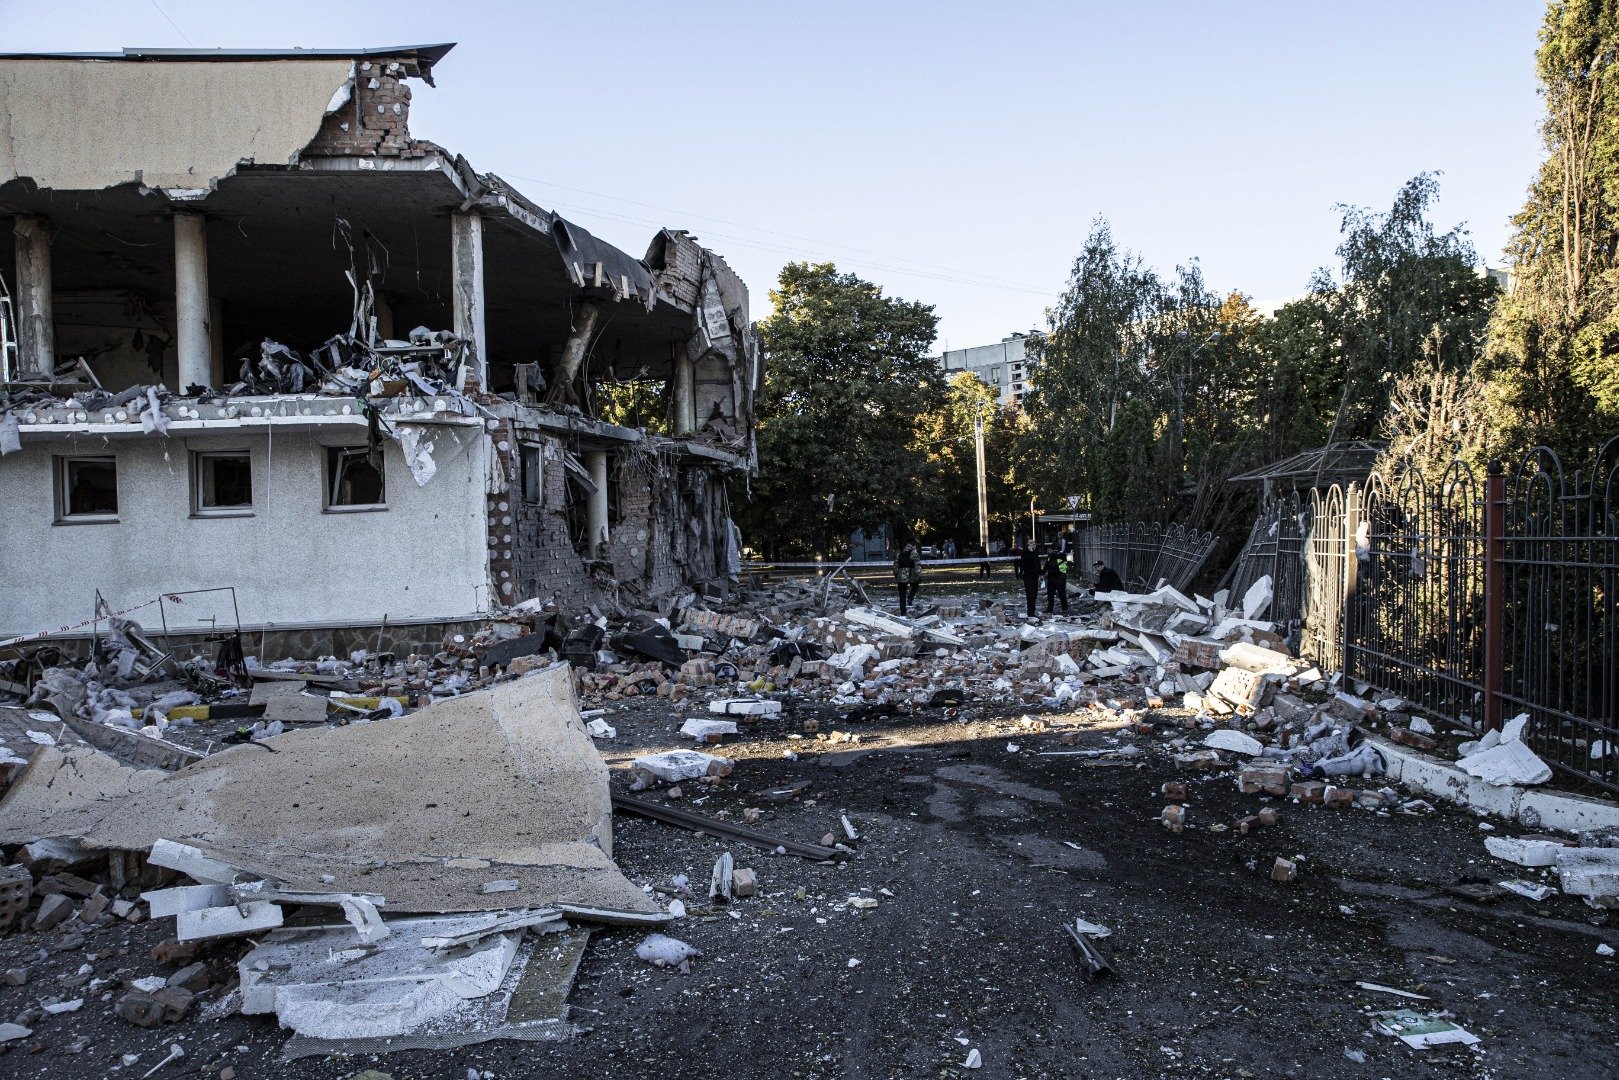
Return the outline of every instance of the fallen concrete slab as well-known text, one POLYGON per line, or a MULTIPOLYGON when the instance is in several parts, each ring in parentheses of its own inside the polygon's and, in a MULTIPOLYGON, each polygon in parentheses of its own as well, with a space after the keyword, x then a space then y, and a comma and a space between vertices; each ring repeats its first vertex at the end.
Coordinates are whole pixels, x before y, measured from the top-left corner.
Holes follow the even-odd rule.
POLYGON ((611 808, 607 770, 579 718, 568 668, 557 665, 495 687, 437 703, 412 715, 348 727, 290 732, 260 745, 232 746, 176 773, 147 776, 95 758, 54 756, 46 773, 69 791, 66 798, 50 785, 19 783, 0 805, 0 842, 24 843, 40 837, 73 837, 93 848, 148 850, 163 840, 181 841, 213 859, 302 892, 383 894, 390 912, 448 912, 551 906, 564 901, 601 909, 651 913, 657 906, 625 879, 611 860, 611 808), (492 895, 482 892, 492 878, 516 879, 517 890, 492 895))

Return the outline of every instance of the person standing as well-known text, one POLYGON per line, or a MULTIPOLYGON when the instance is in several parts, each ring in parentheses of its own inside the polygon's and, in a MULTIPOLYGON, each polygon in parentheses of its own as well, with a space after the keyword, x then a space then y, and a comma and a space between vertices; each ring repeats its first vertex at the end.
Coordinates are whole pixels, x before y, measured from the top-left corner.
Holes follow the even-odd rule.
POLYGON ((906 543, 897 555, 893 570, 898 591, 899 613, 902 617, 907 614, 909 604, 915 597, 919 589, 920 577, 920 561, 915 543, 906 543))
POLYGON ((983 545, 979 545, 979 552, 981 559, 978 570, 978 576, 981 578, 987 578, 991 576, 991 565, 989 561, 990 549, 983 545))
POLYGON ((1014 573, 1021 579, 1025 591, 1027 615, 1031 618, 1035 617, 1040 583, 1041 562, 1038 554, 1024 542, 1018 541, 1014 550, 1015 560, 1013 564, 1014 573))
POLYGON ((948 539, 944 542, 943 549, 944 558, 952 560, 956 558, 958 549, 956 543, 953 539, 948 539))
POLYGON ((1066 580, 1068 568, 1068 557, 1060 550, 1053 550, 1047 558, 1045 565, 1045 573, 1047 592, 1047 615, 1054 614, 1059 601, 1063 615, 1067 615, 1069 611, 1066 580))

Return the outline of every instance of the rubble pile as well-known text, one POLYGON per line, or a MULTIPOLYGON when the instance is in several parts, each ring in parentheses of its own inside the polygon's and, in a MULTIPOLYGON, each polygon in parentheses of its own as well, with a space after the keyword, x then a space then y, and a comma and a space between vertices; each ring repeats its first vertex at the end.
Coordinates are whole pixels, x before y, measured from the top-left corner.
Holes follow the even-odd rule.
MULTIPOLYGON (((1075 615, 1026 620, 996 598, 963 598, 906 619, 863 602, 860 591, 777 586, 716 603, 685 596, 667 614, 620 609, 571 624, 555 606, 528 602, 429 654, 367 653, 261 665, 230 639, 214 659, 176 661, 132 624, 116 619, 80 664, 42 645, 0 673, 20 705, 0 708, 0 743, 10 779, 0 810, 0 839, 15 861, 0 868, 0 932, 30 932, 75 948, 99 927, 172 918, 173 932, 152 958, 174 970, 85 974, 84 991, 116 995, 116 1016, 143 1027, 170 1025, 201 1011, 273 1015, 290 1033, 286 1056, 454 1046, 490 1038, 550 1038, 571 1032, 564 999, 594 926, 661 927, 699 901, 688 881, 637 888, 612 863, 611 816, 620 811, 782 855, 830 863, 852 856, 859 836, 847 817, 817 845, 757 832, 757 807, 733 822, 695 812, 708 794, 733 789, 747 762, 722 750, 747 732, 786 737, 788 762, 812 740, 829 748, 861 737, 820 725, 926 713, 935 723, 1038 707, 1014 723, 1007 752, 1073 756, 1133 769, 1155 754, 1178 770, 1148 810, 1168 831, 1244 835, 1284 828, 1292 804, 1389 815, 1426 813, 1432 805, 1382 784, 1391 744, 1432 750, 1442 736, 1404 702, 1293 657, 1284 628, 1267 621, 1268 579, 1238 598, 1116 592, 1079 600, 1075 615), (606 717, 640 701, 690 704, 668 727, 669 749, 621 759, 631 795, 610 793, 598 741, 618 736, 606 717), (1207 783, 1231 784, 1254 801, 1252 812, 1211 821, 1202 806, 1207 783), (1076 749, 1079 726, 1108 730, 1102 749, 1076 749)), ((1560 890, 1595 907, 1619 908, 1619 835, 1533 835, 1488 837, 1489 854, 1524 869, 1490 888, 1540 901, 1560 890)), ((1485 782, 1540 782, 1521 719, 1461 749, 1460 767, 1485 782)), ((709 904, 725 906, 757 894, 757 876, 726 853, 714 871, 709 904)), ((696 949, 655 933, 635 950, 647 964, 689 971, 696 949)), ((1250 868, 1284 886, 1308 872, 1299 856, 1266 856, 1250 868)), ((1110 971, 1088 931, 1071 934, 1090 978, 1110 971)), ((809 780, 758 791, 760 804, 800 799, 809 780)), ((41 1007, 71 1009, 75 998, 58 996, 41 1007)))

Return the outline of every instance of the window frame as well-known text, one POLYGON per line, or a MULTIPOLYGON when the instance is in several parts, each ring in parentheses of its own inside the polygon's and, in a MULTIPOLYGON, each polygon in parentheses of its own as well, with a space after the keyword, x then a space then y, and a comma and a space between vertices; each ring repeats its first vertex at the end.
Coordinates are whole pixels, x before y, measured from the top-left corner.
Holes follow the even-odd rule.
POLYGON ((382 501, 378 503, 358 504, 342 504, 334 502, 340 482, 340 476, 335 466, 342 457, 354 457, 365 458, 368 448, 363 445, 330 445, 322 447, 322 494, 323 512, 332 514, 378 512, 388 510, 387 474, 386 454, 384 453, 379 473, 382 501))
POLYGON ((520 501, 527 505, 543 505, 545 500, 544 481, 544 446, 536 443, 519 443, 520 501))
POLYGON ((118 508, 119 502, 117 457, 113 454, 67 454, 53 456, 53 487, 54 515, 53 524, 66 525, 117 523, 121 520, 118 508), (113 473, 114 508, 113 512, 73 513, 70 508, 70 465, 79 462, 107 463, 111 465, 113 473))
POLYGON ((191 518, 250 517, 256 514, 256 487, 253 482, 252 452, 246 448, 225 450, 195 450, 191 452, 191 518), (249 503, 233 506, 210 507, 203 505, 203 490, 204 480, 203 461, 210 458, 241 458, 247 460, 250 494, 249 503))

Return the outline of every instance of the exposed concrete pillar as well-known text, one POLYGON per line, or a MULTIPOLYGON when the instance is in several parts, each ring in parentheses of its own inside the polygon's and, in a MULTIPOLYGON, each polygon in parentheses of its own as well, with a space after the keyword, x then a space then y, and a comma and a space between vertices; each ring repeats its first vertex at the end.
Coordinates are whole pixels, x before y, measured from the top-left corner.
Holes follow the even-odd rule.
POLYGON ((584 453, 583 460, 595 489, 587 504, 587 525, 592 556, 597 554, 601 546, 606 544, 609 538, 608 480, 607 453, 601 450, 591 450, 584 453))
POLYGON ((574 382, 585 360, 601 311, 601 304, 587 301, 580 305, 574 314, 574 326, 552 370, 547 400, 553 403, 575 403, 574 382))
POLYGON ((15 275, 17 291, 15 298, 18 340, 18 378, 46 378, 53 372, 55 366, 50 224, 47 218, 33 215, 18 215, 14 222, 15 275))
POLYGON ((473 358, 471 373, 476 375, 480 386, 488 387, 488 373, 486 349, 483 237, 481 214, 475 211, 457 211, 451 217, 452 241, 453 331, 459 336, 473 342, 473 358))
POLYGON ((674 360, 673 387, 673 429, 676 437, 686 437, 695 433, 697 427, 695 397, 695 364, 683 350, 674 360))
POLYGON ((192 385, 213 386, 213 345, 208 274, 206 217, 195 212, 176 212, 174 217, 175 298, 179 386, 173 389, 182 394, 192 385))

